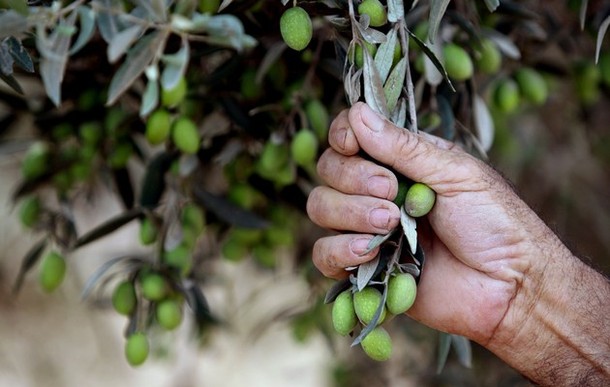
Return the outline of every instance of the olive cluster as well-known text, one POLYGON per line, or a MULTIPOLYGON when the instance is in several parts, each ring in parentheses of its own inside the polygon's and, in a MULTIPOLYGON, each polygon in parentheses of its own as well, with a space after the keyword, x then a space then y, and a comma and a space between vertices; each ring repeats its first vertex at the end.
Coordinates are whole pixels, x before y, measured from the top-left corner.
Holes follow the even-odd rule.
POLYGON ((392 345, 391 338, 386 329, 381 326, 384 322, 389 321, 393 316, 405 313, 413 304, 416 298, 417 290, 415 279, 410 273, 392 273, 387 283, 385 303, 382 292, 374 285, 369 285, 358 291, 356 287, 344 291, 337 296, 332 307, 332 320, 335 331, 341 335, 345 336, 351 333, 358 327, 362 329, 370 324, 375 324, 373 329, 362 339, 360 343, 365 353, 374 360, 381 361, 389 360, 392 353, 392 345))

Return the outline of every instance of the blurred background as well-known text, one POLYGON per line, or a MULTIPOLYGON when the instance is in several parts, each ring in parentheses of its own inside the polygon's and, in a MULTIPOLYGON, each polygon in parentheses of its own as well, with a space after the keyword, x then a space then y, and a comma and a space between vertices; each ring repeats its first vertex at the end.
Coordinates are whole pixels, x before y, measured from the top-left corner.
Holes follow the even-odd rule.
MULTIPOLYGON (((260 41, 258 46, 247 52, 203 39, 191 43, 186 98, 177 106, 158 104, 175 117, 187 117, 197 124, 202 147, 189 156, 169 140, 157 145, 148 141, 147 115, 139 110, 148 85, 140 79, 111 106, 106 106, 109 83, 121 62, 109 63, 105 55, 107 43, 97 32, 83 49, 70 57, 62 86, 62 103, 57 107, 47 97, 48 90, 38 75, 15 69, 22 95, 0 80, 0 386, 157 386, 161 387, 223 386, 526 386, 530 383, 482 347, 472 343, 472 368, 463 367, 452 350, 442 373, 436 374, 438 334, 402 315, 389 322, 395 353, 390 361, 378 364, 333 331, 324 295, 333 282, 322 277, 310 263, 312 241, 327 232, 312 225, 303 212, 309 189, 319 183, 312 164, 300 164, 287 155, 290 142, 302 127, 316 128, 305 107, 314 99, 324 106, 325 123, 346 106, 336 42, 349 42, 349 30, 328 21, 334 16, 346 17, 346 2, 299 2, 314 18, 314 39, 303 53, 284 50, 276 23, 284 8, 280 2, 244 1, 230 3, 220 14, 237 15, 247 33, 260 41), (142 219, 162 219, 166 251, 184 204, 193 202, 205 212, 205 226, 189 247, 190 267, 171 279, 181 285, 197 284, 210 309, 185 304, 183 322, 169 333, 152 323, 146 327, 151 345, 149 359, 140 367, 131 367, 124 358, 125 338, 142 320, 113 311, 111 296, 113 284, 159 264, 155 247, 142 243, 142 219), (23 260, 40 240, 66 253, 67 271, 62 285, 50 294, 40 289, 37 259, 23 260), (33 146, 44 142, 54 157, 46 160, 48 170, 30 179, 23 170, 33 146), (76 250, 72 243, 107 221, 141 207, 154 209, 108 229, 76 250), (27 227, 20 218, 22 202, 34 195, 42 200, 46 220, 27 227), (244 232, 244 225, 265 218, 273 231, 244 232), (160 152, 174 157, 164 170, 151 162, 160 152), (269 169, 262 160, 277 145, 278 153, 270 163, 283 166, 269 169), (99 274, 106 262, 123 257, 125 262, 99 274), (96 128, 93 141, 86 138, 87 126, 96 128), (14 287, 24 267, 23 283, 15 294, 14 287), (166 176, 164 185, 149 176, 166 176), (205 187, 205 194, 197 193, 195 186, 205 187)), ((521 196, 581 259, 610 275, 610 53, 606 37, 601 44, 602 57, 607 58, 607 71, 594 64, 599 28, 610 12, 605 1, 588 1, 584 30, 580 27, 581 1, 539 2, 505 2, 491 15, 482 4, 452 2, 441 29, 476 56, 471 34, 492 30, 503 57, 501 69, 493 75, 476 73, 470 82, 459 85, 450 116, 464 126, 473 125, 473 116, 462 111, 474 93, 487 101, 493 122, 488 161, 513 183, 521 196), (523 102, 510 113, 495 107, 494 85, 524 66, 543 74, 549 95, 542 105, 523 102), (515 48, 521 57, 510 57, 515 48)), ((422 74, 414 74, 422 90, 420 111, 441 121, 424 129, 459 141, 464 133, 444 131, 448 116, 424 100, 432 94, 422 74)), ((39 67, 41 57, 33 37, 25 33, 20 41, 39 67)), ((200 2, 193 7, 215 15, 220 2, 200 2)), ((412 14, 415 25, 427 18, 428 1, 412 14)), ((184 42, 174 37, 166 40, 168 53, 180 50, 184 42)), ((323 130, 317 132, 316 156, 327 147, 323 130)), ((410 60, 422 53, 414 49, 410 60)))

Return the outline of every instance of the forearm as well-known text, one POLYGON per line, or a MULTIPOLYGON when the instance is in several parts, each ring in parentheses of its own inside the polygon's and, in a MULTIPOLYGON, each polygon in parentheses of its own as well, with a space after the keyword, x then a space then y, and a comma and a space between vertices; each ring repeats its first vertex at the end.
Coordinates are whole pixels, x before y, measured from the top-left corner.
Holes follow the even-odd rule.
POLYGON ((490 345, 490 349, 524 375, 540 385, 557 386, 610 386, 610 331, 608 320, 610 316, 610 284, 608 280, 573 256, 555 237, 552 242, 544 247, 538 262, 526 276, 517 294, 490 345))

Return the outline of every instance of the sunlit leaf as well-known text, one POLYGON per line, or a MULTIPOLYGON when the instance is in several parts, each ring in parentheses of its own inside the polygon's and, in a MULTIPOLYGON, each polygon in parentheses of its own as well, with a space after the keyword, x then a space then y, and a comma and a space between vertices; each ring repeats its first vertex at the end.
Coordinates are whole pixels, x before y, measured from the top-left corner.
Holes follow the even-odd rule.
POLYGON ((450 0, 431 0, 431 7, 429 16, 428 37, 431 43, 435 43, 436 38, 439 26, 442 19, 444 15, 450 0))
POLYGON ((77 52, 85 46, 89 42, 93 35, 95 31, 95 12, 90 8, 86 6, 82 5, 77 8, 79 17, 79 22, 80 26, 79 33, 77 39, 70 49, 70 53, 71 55, 77 52))
POLYGON ((167 36, 165 33, 157 32, 151 32, 136 43, 128 53, 127 57, 124 62, 114 75, 111 81, 108 94, 107 105, 112 105, 133 83, 144 71, 148 65, 152 62, 159 52, 162 52, 167 36))
POLYGON ((596 63, 598 62, 602 44, 603 40, 608 28, 610 25, 610 16, 609 16, 605 18, 605 19, 601 24, 598 31, 597 35, 596 46, 596 50, 595 59, 596 63))
POLYGON ((357 286, 358 292, 365 288, 373 277, 380 263, 380 259, 378 254, 374 259, 359 265, 357 275, 357 286))
POLYGON ((143 27, 140 25, 135 25, 122 31, 116 33, 109 43, 107 47, 107 56, 110 63, 116 62, 132 45, 141 35, 143 31, 143 27))
POLYGON ((493 143, 495 129, 493 119, 485 101, 479 95, 475 95, 473 102, 474 123, 477 130, 478 139, 481 146, 485 152, 489 151, 493 143))
POLYGON ((163 55, 160 60, 165 64, 161 77, 161 87, 166 90, 173 89, 184 75, 190 58, 190 47, 187 39, 182 39, 182 46, 178 52, 168 55, 163 55))

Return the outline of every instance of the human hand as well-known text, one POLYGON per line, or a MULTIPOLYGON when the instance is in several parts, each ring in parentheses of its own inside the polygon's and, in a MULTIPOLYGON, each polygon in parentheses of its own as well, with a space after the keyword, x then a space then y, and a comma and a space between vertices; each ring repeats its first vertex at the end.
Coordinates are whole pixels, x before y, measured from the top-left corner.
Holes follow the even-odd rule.
POLYGON ((427 184, 437 193, 436 204, 425 220, 419 222, 419 240, 426 254, 426 266, 421 278, 416 302, 409 312, 412 317, 436 329, 462 335, 484 344, 490 340, 508 310, 531 263, 531 240, 540 227, 539 220, 496 171, 449 142, 423 133, 416 134, 397 127, 376 115, 367 105, 360 103, 340 113, 330 126, 329 137, 330 148, 322 155, 318 164, 319 175, 329 186, 315 188, 309 196, 307 209, 310 217, 316 224, 331 229, 356 232, 320 238, 314 246, 313 259, 316 266, 326 276, 340 278, 348 275, 344 269, 375 258, 377 250, 362 255, 373 234, 386 233, 399 224, 399 207, 392 202, 397 192, 397 179, 389 169, 359 156, 360 151, 415 181, 427 184))

